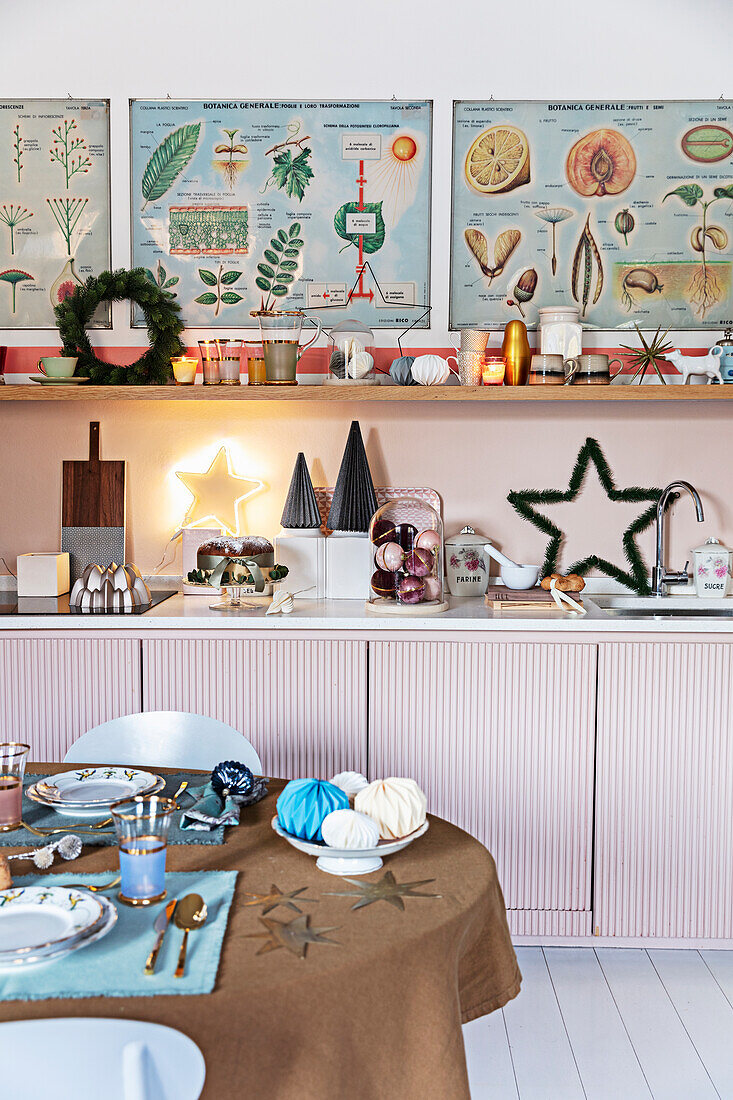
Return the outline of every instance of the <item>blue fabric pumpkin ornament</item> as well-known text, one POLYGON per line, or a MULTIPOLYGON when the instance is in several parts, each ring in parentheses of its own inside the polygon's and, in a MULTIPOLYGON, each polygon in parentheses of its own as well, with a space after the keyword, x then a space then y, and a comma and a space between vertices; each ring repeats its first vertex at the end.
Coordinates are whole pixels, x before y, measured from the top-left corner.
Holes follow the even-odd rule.
POLYGON ((348 795, 330 782, 309 778, 290 780, 277 800, 277 807, 279 823, 284 830, 294 836, 311 841, 322 841, 321 826, 326 816, 334 810, 349 808, 348 795))
POLYGON ((254 782, 253 774, 248 767, 238 761, 224 761, 216 765, 211 774, 211 785, 216 794, 224 800, 228 797, 235 799, 245 798, 251 793, 254 782))
POLYGON ((414 379, 412 375, 412 367, 415 357, 413 356, 401 356, 392 362, 389 371, 391 377, 395 383, 401 386, 413 386, 418 384, 414 379))

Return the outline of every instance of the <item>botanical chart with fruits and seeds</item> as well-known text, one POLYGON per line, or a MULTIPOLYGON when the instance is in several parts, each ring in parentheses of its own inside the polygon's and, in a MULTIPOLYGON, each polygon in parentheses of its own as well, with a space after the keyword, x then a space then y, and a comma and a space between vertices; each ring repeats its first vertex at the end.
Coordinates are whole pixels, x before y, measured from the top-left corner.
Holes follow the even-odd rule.
MULTIPOLYGON (((107 100, 0 100, 0 328, 56 328, 53 308, 87 278, 110 268, 109 104, 107 100)), ((93 324, 109 327, 109 310, 105 306, 93 324)))
POLYGON ((524 316, 528 325, 536 325, 539 307, 578 305, 585 327, 603 329, 641 328, 718 329, 733 325, 733 103, 724 100, 689 102, 535 102, 457 101, 454 106, 450 327, 502 327, 510 317, 524 316))
MULTIPOLYGON (((429 295, 431 137, 432 109, 430 101, 299 102, 131 101, 132 262, 148 271, 149 278, 179 303, 188 327, 257 327, 250 311, 302 309, 328 326, 354 314, 371 327, 401 326, 415 321, 424 326, 429 295)), ((143 325, 142 317, 133 313, 133 324, 143 325)))

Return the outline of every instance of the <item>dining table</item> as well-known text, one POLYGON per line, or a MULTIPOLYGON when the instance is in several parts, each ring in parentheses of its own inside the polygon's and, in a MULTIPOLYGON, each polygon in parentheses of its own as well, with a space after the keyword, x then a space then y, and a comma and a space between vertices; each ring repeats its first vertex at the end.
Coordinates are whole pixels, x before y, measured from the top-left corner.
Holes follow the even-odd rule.
MULTIPOLYGON (((317 868, 315 858, 292 847, 271 828, 282 780, 271 779, 265 799, 242 809, 240 824, 226 828, 222 844, 175 844, 168 848, 167 871, 225 870, 238 872, 214 989, 206 995, 102 996, 0 1001, 0 1021, 62 1017, 101 1017, 147 1021, 175 1027, 197 1043, 206 1061, 205 1099, 241 1095, 282 1100, 470 1100, 461 1024, 499 1009, 519 993, 521 977, 510 937, 503 897, 493 857, 480 842, 452 824, 430 814, 427 833, 386 860, 380 870, 360 877, 328 875, 317 868)), ((79 859, 47 872, 118 872, 117 848, 86 845, 79 859)), ((28 771, 49 774, 80 766, 36 762, 28 771)), ((150 937, 142 945, 140 968, 155 938, 150 913, 140 915, 150 921, 150 937)), ((207 936, 206 926, 193 935, 207 936)))

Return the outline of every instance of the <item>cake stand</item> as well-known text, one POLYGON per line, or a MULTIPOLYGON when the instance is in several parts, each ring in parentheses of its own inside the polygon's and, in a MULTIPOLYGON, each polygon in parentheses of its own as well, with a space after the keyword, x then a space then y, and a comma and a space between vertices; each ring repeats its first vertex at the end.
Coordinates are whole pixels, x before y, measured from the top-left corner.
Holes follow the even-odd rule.
POLYGON ((376 847, 364 849, 343 849, 331 847, 322 842, 314 842, 301 839, 285 831, 281 826, 276 815, 271 822, 273 830, 296 849, 317 858, 317 867, 324 872, 335 875, 361 875, 370 873, 381 868, 383 864, 383 857, 396 853, 423 835, 428 830, 429 824, 427 820, 416 830, 407 836, 394 841, 380 840, 376 847))

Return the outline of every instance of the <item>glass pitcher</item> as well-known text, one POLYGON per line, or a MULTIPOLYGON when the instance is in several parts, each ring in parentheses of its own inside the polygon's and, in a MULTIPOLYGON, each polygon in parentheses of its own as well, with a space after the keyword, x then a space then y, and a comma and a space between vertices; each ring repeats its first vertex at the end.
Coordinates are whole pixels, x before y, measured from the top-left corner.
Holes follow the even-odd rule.
POLYGON ((266 383, 280 385, 297 385, 296 373, 297 364, 302 353, 316 341, 321 333, 321 322, 315 317, 316 331, 311 340, 300 348, 301 330, 305 315, 301 310, 279 311, 259 310, 251 313, 258 318, 265 361, 266 383))

